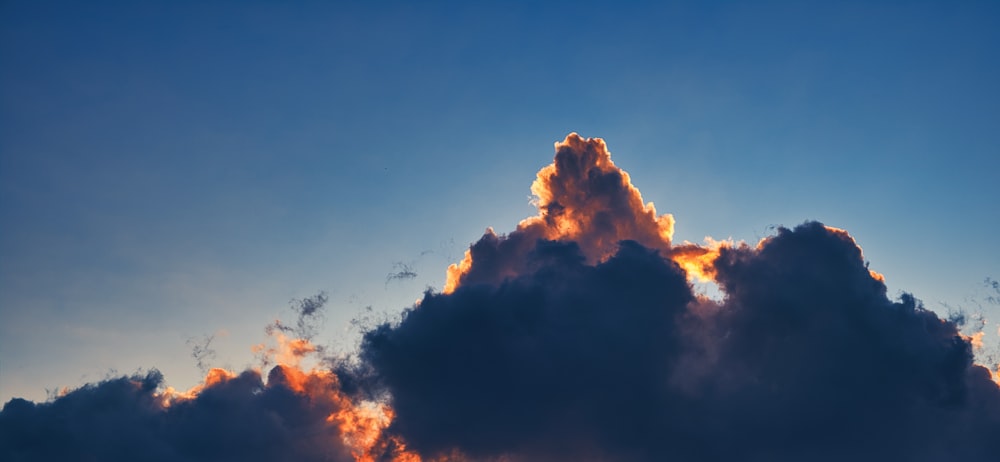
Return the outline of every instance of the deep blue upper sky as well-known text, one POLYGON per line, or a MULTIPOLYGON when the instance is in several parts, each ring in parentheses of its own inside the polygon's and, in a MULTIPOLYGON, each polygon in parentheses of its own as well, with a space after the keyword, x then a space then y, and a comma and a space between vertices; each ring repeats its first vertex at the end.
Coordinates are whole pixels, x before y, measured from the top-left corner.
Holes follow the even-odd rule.
POLYGON ((426 286, 441 288, 445 269, 488 225, 507 232, 533 211, 526 198, 535 172, 552 160, 552 144, 572 131, 606 140, 615 160, 659 211, 675 214, 678 240, 699 241, 706 235, 755 241, 777 226, 813 219, 851 231, 893 292, 908 291, 943 313, 944 305, 973 307, 983 278, 1000 276, 1000 129, 1000 4, 993 2, 695 2, 667 5, 528 2, 510 4, 330 2, 12 2, 0 6, 0 397, 45 398, 45 388, 80 385, 116 370, 157 367, 180 389, 199 378, 185 340, 218 331, 216 366, 242 367, 251 361, 248 346, 261 340, 263 325, 286 312, 287 301, 327 290, 331 301, 324 339, 349 350, 358 333, 349 322, 367 307, 393 314, 413 302, 426 286), (408 264, 420 275, 412 280, 386 281, 396 262, 408 264))

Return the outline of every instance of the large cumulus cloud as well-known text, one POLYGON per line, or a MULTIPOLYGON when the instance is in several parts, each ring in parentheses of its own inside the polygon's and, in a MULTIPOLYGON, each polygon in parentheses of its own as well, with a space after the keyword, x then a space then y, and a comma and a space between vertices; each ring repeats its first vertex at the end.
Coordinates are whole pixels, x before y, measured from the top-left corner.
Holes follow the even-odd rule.
MULTIPOLYGON (((591 267, 574 244, 538 240, 523 273, 498 283, 464 284, 450 294, 429 293, 397 326, 386 324, 367 333, 362 353, 393 397, 397 417, 391 428, 426 456, 458 449, 474 459, 505 456, 526 460, 928 460, 993 460, 1000 450, 1000 393, 985 369, 973 365, 971 350, 954 325, 923 309, 912 297, 889 301, 884 284, 869 272, 854 241, 846 233, 812 222, 779 232, 756 248, 745 246, 723 249, 714 266, 726 299, 720 302, 696 298, 676 263, 632 241, 623 241, 615 255, 591 267)), ((500 246, 503 238, 486 237, 475 246, 500 246)))
POLYGON ((782 228, 756 246, 724 244, 674 246, 670 241, 674 220, 644 203, 626 173, 614 165, 603 141, 571 135, 556 145, 555 162, 541 170, 533 186, 540 214, 522 221, 512 233, 501 236, 490 230, 470 248, 461 264, 451 266, 445 293, 429 293, 397 324, 385 324, 365 334, 361 355, 367 369, 391 398, 397 416, 390 429, 425 456, 460 453, 475 460, 499 457, 516 460, 928 460, 993 460, 1000 452, 1000 393, 988 370, 974 364, 970 345, 953 324, 940 319, 908 294, 891 301, 881 276, 868 270, 860 248, 846 232, 811 221, 792 229, 782 228), (688 282, 691 275, 714 278, 724 297, 719 301, 696 296, 688 282))

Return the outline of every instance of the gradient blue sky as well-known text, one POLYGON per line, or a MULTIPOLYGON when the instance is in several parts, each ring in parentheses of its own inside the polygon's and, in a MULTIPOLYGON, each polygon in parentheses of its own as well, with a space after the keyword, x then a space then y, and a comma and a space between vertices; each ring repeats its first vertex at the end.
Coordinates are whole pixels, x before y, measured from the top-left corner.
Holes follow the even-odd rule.
POLYGON ((289 318, 288 300, 327 291, 331 300, 321 340, 350 351, 358 335, 350 320, 366 312, 393 314, 412 303, 426 286, 441 288, 446 268, 489 225, 504 233, 534 211, 527 199, 534 172, 552 160, 552 144, 572 131, 606 140, 617 164, 627 170, 646 199, 677 218, 676 240, 731 237, 754 242, 774 225, 794 225, 811 218, 852 232, 893 293, 911 291, 931 308, 974 305, 985 277, 1000 278, 1000 2, 695 2, 658 5, 575 2, 452 3, 330 2, 7 2, 0 7, 0 402, 15 396, 43 400, 47 390, 99 380, 112 371, 158 367, 174 387, 187 388, 201 377, 185 340, 218 332, 214 365, 240 368, 253 362, 248 346, 263 340, 263 326, 277 317, 289 318), (397 262, 411 265, 418 278, 386 282, 397 262))

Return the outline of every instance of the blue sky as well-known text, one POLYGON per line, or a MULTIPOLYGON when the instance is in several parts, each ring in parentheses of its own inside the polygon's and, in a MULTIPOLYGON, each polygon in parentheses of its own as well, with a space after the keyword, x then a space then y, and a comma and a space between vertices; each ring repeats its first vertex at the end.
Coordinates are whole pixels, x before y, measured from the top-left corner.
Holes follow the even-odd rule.
POLYGON ((331 296, 323 340, 349 351, 358 334, 349 321, 371 306, 375 313, 395 313, 444 280, 444 271, 488 225, 503 233, 534 212, 527 198, 534 173, 552 160, 552 144, 571 132, 606 140, 616 163, 629 172, 646 199, 677 218, 676 240, 700 241, 706 235, 756 241, 776 225, 795 225, 811 218, 850 231, 875 270, 885 274, 890 292, 910 291, 932 308, 973 305, 985 277, 1000 278, 1000 181, 1000 26, 1000 7, 994 2, 819 2, 563 3, 470 4, 214 2, 23 2, 0 5, 0 402, 15 396, 42 400, 49 389, 101 379, 109 372, 158 367, 176 388, 192 386, 200 375, 185 340, 218 332, 215 365, 240 368, 253 361, 248 346, 263 340, 263 325, 289 314, 287 301, 325 291, 331 296), (419 276, 411 280, 386 280, 397 262, 410 265, 419 276))

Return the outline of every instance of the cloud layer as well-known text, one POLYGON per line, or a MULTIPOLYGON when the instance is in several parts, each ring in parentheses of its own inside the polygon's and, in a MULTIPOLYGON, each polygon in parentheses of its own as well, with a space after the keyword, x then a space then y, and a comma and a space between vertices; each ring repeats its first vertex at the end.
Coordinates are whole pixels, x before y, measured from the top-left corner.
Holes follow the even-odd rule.
POLYGON ((158 373, 117 378, 75 390, 44 404, 12 399, 0 413, 0 460, 325 460, 686 461, 995 460, 1000 453, 1000 391, 989 370, 973 363, 971 338, 960 335, 957 326, 924 309, 911 295, 889 300, 882 277, 868 269, 860 248, 847 232, 812 222, 782 229, 754 246, 714 241, 705 246, 672 244, 673 218, 645 203, 625 172, 615 166, 603 141, 571 135, 557 144, 554 163, 540 171, 532 187, 540 211, 504 236, 488 230, 449 271, 443 292, 429 292, 398 321, 374 326, 365 333, 357 357, 330 368, 304 369, 298 360, 319 353, 308 319, 319 312, 325 297, 303 300, 295 327, 276 322, 269 331, 278 345, 257 348, 275 366, 268 373, 211 371, 202 386, 184 393, 164 389, 158 373), (723 295, 718 301, 695 294, 690 281, 695 277, 713 279, 723 295))

